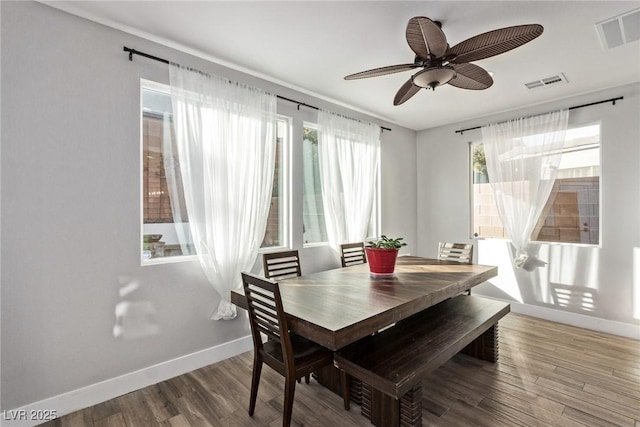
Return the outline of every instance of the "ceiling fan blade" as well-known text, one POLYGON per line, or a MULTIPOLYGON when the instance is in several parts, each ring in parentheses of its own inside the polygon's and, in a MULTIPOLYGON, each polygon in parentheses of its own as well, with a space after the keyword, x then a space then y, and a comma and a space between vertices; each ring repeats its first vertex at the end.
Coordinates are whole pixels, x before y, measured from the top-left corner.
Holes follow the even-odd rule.
POLYGON ((446 37, 438 25, 430 19, 426 17, 414 17, 409 20, 406 31, 406 38, 410 47, 420 59, 427 60, 432 55, 436 57, 442 57, 446 52, 448 47, 446 37))
POLYGON ((386 66, 352 74, 344 77, 345 80, 352 80, 373 77, 385 75, 404 71, 408 70, 413 69, 420 65, 414 64, 400 64, 398 65, 386 66))
POLYGON ((451 57, 450 62, 456 64, 475 61, 491 57, 506 52, 522 45, 536 38, 542 34, 544 29, 543 26, 536 24, 508 27, 480 34, 470 38, 452 47, 447 53, 447 57, 451 57))
POLYGON ((493 85, 493 79, 486 70, 474 64, 466 63, 461 64, 450 64, 456 72, 456 77, 450 80, 448 83, 453 86, 464 89, 477 90, 487 89, 489 87, 493 85))
POLYGON ((394 104, 395 106, 403 104, 405 102, 415 95, 421 88, 421 87, 414 85, 411 78, 405 82, 400 88, 396 94, 394 100, 394 104))

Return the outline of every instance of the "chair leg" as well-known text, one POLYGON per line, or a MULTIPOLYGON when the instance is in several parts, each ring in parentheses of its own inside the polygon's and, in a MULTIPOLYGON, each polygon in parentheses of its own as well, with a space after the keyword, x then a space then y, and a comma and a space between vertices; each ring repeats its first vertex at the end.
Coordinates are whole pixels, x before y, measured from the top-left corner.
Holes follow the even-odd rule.
POLYGON ((343 398, 344 406, 345 410, 348 411, 350 410, 350 379, 344 370, 340 370, 340 379, 343 398))
POLYGON ((255 408, 257 397, 258 388, 260 380, 261 371, 263 362, 257 358, 254 358, 254 362, 252 374, 252 378, 250 399, 249 410, 249 415, 253 416, 255 408))
POLYGON ((283 427, 289 427, 291 422, 296 380, 293 376, 287 376, 285 380, 285 391, 283 413, 283 427))

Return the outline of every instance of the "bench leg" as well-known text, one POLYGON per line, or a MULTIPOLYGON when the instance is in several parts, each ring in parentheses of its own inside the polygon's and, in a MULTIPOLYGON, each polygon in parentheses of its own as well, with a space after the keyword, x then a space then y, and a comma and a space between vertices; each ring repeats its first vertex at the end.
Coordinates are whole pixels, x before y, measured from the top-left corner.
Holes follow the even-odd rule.
POLYGON ((422 409, 421 405, 422 391, 421 384, 417 385, 407 393, 399 400, 390 397, 382 393, 363 382, 362 385, 362 402, 361 409, 362 415, 369 419, 373 425, 388 427, 420 427, 422 420, 422 409))
POLYGON ((499 346, 498 333, 498 323, 496 323, 468 345, 460 352, 479 359, 489 361, 495 363, 498 359, 499 353, 498 344, 499 346))

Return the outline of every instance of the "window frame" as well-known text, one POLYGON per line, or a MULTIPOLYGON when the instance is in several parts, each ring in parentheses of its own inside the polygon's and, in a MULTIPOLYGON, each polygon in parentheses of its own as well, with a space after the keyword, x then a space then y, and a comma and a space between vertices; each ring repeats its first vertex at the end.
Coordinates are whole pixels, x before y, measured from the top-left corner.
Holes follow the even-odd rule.
POLYGON ((140 177, 139 187, 140 191, 139 196, 140 210, 139 208, 140 217, 139 222, 140 226, 139 239, 140 244, 139 248, 140 266, 160 265, 169 263, 197 261, 197 254, 171 256, 145 259, 144 256, 144 217, 145 213, 144 208, 144 118, 144 112, 143 108, 144 102, 143 93, 144 89, 170 94, 169 86, 155 81, 141 78, 140 83, 139 114, 140 121, 139 136, 139 157, 140 161, 139 165, 140 177))
MULTIPOLYGON (((598 140, 599 173, 598 177, 599 181, 598 194, 598 243, 567 242, 536 240, 529 240, 533 244, 539 244, 596 248, 602 248, 602 242, 603 206, 602 201, 603 197, 602 193, 603 189, 603 176, 602 123, 600 120, 572 124, 568 126, 567 130, 569 130, 598 125, 598 140)), ((508 238, 475 236, 475 225, 474 173, 473 162, 473 147, 482 143, 481 138, 478 139, 468 141, 469 149, 468 147, 469 194, 469 235, 470 239, 481 240, 491 239, 502 240, 511 240, 508 238)))
MULTIPOLYGON (((303 204, 302 211, 302 223, 303 227, 302 236, 302 242, 303 248, 311 248, 324 247, 329 245, 328 236, 326 241, 311 242, 307 243, 304 238, 304 184, 304 177, 305 173, 304 171, 305 167, 304 156, 303 154, 302 159, 302 177, 301 181, 303 182, 302 189, 302 194, 301 203, 303 204)), ((317 123, 314 123, 303 119, 302 123, 302 127, 303 131, 301 141, 302 150, 304 151, 304 129, 315 129, 317 134, 318 127, 317 123)), ((325 223, 325 235, 326 233, 326 221, 325 223)))
POLYGON ((292 171, 292 155, 291 157, 293 120, 291 117, 280 114, 277 114, 277 120, 285 122, 286 135, 282 142, 280 164, 280 182, 281 186, 279 190, 282 197, 279 212, 282 216, 279 230, 282 244, 277 246, 259 247, 258 254, 267 253, 291 248, 291 207, 292 171))

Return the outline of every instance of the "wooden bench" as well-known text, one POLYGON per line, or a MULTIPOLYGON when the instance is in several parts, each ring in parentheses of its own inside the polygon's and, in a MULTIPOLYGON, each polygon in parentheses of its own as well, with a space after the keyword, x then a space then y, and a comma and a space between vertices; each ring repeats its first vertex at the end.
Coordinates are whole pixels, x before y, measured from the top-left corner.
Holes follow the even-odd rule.
POLYGON ((361 404, 362 414, 371 420, 372 424, 379 426, 420 426, 422 417, 421 398, 421 383, 425 376, 443 364, 459 352, 493 362, 498 359, 498 320, 510 312, 510 304, 466 295, 461 295, 450 299, 400 322, 393 327, 349 345, 335 354, 334 363, 343 376, 345 408, 349 409, 349 398, 361 404), (347 375, 351 376, 356 387, 349 386, 347 375))

